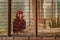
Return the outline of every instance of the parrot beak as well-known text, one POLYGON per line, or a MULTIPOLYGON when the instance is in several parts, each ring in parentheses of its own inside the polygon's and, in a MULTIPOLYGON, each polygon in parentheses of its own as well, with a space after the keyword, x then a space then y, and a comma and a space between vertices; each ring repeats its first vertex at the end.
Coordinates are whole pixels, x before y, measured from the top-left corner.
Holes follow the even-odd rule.
POLYGON ((22 14, 19 14, 19 19, 23 18, 22 17, 22 14))

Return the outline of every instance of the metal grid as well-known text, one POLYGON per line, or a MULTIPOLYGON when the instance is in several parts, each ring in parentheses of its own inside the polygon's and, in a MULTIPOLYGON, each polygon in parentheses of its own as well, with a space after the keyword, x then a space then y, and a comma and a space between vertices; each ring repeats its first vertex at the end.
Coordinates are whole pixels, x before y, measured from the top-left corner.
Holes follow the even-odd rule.
MULTIPOLYGON (((42 36, 45 36, 43 35, 44 34, 46 33, 47 36, 51 36, 51 35, 54 35, 55 36, 55 35, 59 35, 59 32, 60 32, 60 11, 59 11, 60 10, 60 1, 59 0, 37 0, 37 23, 38 25, 37 26, 38 27, 38 35, 41 35, 42 34, 42 36), (49 35, 50 33, 51 35, 49 35)), ((24 12, 24 16, 26 16, 24 17, 26 21, 27 24, 26 24, 26 29, 24 30, 25 33, 22 33, 20 34, 21 36, 33 36, 36 35, 36 34, 33 33, 36 33, 36 30, 35 30, 37 28, 35 27, 35 22, 36 20, 35 20, 35 16, 36 14, 35 14, 36 11, 35 10, 36 10, 35 6, 36 7, 36 4, 34 4, 35 3, 35 1, 32 2, 32 0, 25 0, 25 1, 24 0, 12 0, 12 2, 11 2, 11 32, 13 34, 13 21, 15 19, 15 17, 18 10, 22 10, 24 12)), ((1 29, 0 30, 2 33, 4 30, 5 32, 9 31, 7 29, 8 27, 7 26, 8 26, 8 15, 7 12, 8 12, 8 3, 7 0, 5 1, 5 0, 0 0, 0 4, 1 6, 0 6, 0 27, 1 29), (3 26, 2 28, 1 26, 3 26), (2 25, 2 24, 4 24, 2 25), (4 13, 4 14, 3 14, 4 13), (5 20, 4 19, 5 19, 5 20), (6 31, 5 31, 6 30, 6 31)), ((7 33, 6 33, 7 34, 7 33)))
MULTIPOLYGON (((60 15, 60 12, 59 12, 59 6, 60 6, 59 4, 60 1, 59 0, 40 0, 40 3, 39 6, 40 6, 40 9, 36 9, 41 11, 38 11, 39 13, 37 13, 39 15, 38 17, 38 22, 37 23, 38 23, 38 35, 41 35, 42 34, 42 36, 55 36, 55 35, 59 35, 60 32, 60 25, 59 24, 60 24, 59 20, 60 21, 60 18, 59 15, 60 15), (43 35, 44 33, 45 35, 43 35), (40 14, 40 15, 39 14, 40 14)), ((38 0, 39 1, 39 0, 38 0)), ((37 2, 38 3, 38 2, 37 2)))
POLYGON ((33 13, 32 9, 33 11, 32 6, 32 0, 12 0, 11 6, 12 4, 11 8, 12 12, 11 13, 11 32, 13 35, 13 30, 12 32, 13 28, 13 22, 16 17, 16 14, 18 10, 22 10, 23 12, 24 18, 26 21, 26 30, 25 28, 24 33, 21 33, 18 35, 23 36, 34 36, 34 33, 33 32, 35 27, 34 26, 34 18, 33 13))
POLYGON ((0 0, 0 35, 7 35, 8 25, 8 1, 6 0, 0 0))

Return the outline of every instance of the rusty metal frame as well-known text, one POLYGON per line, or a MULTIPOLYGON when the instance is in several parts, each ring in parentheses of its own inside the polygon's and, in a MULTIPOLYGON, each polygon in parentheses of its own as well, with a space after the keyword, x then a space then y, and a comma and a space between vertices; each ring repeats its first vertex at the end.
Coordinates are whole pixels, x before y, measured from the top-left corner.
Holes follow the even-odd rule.
POLYGON ((36 29, 35 27, 36 31, 36 38, 38 36, 38 32, 37 29, 38 31, 37 22, 37 0, 36 1, 36 29))
POLYGON ((11 0, 8 0, 8 36, 11 36, 11 0))

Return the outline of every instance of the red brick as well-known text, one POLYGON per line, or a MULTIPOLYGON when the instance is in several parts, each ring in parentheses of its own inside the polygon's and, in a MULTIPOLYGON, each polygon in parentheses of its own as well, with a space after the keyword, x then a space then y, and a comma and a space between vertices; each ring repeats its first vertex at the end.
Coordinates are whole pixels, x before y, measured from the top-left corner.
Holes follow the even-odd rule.
POLYGON ((7 37, 2 37, 2 40, 7 40, 9 38, 7 37))
POLYGON ((13 40, 13 37, 8 37, 8 40, 13 40))
POLYGON ((30 40, 41 40, 41 38, 39 37, 30 37, 30 40))
POLYGON ((1 36, 0 39, 1 40, 1 36))
POLYGON ((28 40, 28 37, 15 37, 14 40, 28 40))
POLYGON ((43 40, 55 40, 55 37, 43 37, 43 40))
POLYGON ((57 37, 56 40, 60 40, 60 37, 57 37))

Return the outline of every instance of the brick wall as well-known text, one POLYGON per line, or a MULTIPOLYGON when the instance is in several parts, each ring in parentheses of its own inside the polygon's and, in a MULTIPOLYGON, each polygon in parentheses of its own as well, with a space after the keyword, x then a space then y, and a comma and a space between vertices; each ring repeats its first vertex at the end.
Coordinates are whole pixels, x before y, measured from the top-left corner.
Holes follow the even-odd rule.
POLYGON ((0 37, 0 40, 60 40, 60 37, 0 37))

